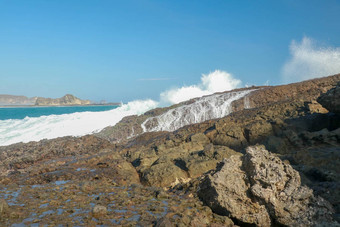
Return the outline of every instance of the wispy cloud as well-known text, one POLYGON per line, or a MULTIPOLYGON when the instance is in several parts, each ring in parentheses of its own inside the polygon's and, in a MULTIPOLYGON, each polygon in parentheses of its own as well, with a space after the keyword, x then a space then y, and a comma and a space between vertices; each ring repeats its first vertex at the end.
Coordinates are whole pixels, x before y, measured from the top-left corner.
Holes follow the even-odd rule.
POLYGON ((140 78, 142 79, 138 79, 138 81, 159 81, 170 80, 177 79, 175 78, 140 78))
POLYGON ((335 74, 340 73, 340 47, 324 47, 318 46, 316 42, 310 38, 304 37, 300 44, 294 40, 291 42, 290 49, 290 53, 291 55, 289 59, 285 64, 282 69, 282 78, 283 82, 295 82, 314 78, 327 76, 335 74))

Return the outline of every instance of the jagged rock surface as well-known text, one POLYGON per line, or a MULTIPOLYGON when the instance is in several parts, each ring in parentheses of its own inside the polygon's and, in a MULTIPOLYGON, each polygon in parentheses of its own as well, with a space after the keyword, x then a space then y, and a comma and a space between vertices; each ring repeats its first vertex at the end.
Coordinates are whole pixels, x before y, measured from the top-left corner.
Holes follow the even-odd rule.
POLYGON ((334 88, 330 89, 330 90, 323 94, 318 98, 318 102, 322 104, 321 105, 331 112, 336 113, 340 113, 340 83, 338 83, 338 85, 334 88))
MULTIPOLYGON (((332 76, 305 81, 297 83, 279 86, 257 87, 252 87, 244 89, 238 89, 228 92, 237 92, 249 89, 256 90, 249 94, 231 103, 230 112, 235 112, 251 108, 257 108, 279 102, 299 101, 304 102, 308 102, 309 108, 313 110, 313 112, 323 113, 328 112, 320 104, 315 101, 321 94, 334 87, 340 79, 340 74, 332 76)), ((149 111, 142 115, 136 116, 134 120, 128 119, 124 119, 115 126, 106 128, 97 134, 99 137, 108 139, 114 142, 121 142, 135 137, 139 135, 143 132, 141 125, 147 119, 159 116, 170 110, 173 110, 180 107, 194 103, 197 99, 193 99, 188 101, 165 108, 159 108, 149 111)), ((158 121, 151 121, 151 123, 143 126, 147 127, 155 127, 158 121)), ((192 111, 188 111, 189 115, 192 111)))
MULTIPOLYGON (((329 201, 335 209, 334 219, 340 222, 340 116, 327 111, 315 100, 320 94, 335 86, 340 79, 340 74, 332 77, 313 80, 284 86, 268 87, 256 91, 256 95, 233 102, 234 113, 225 117, 183 127, 173 132, 148 132, 129 139, 123 143, 117 143, 115 135, 109 139, 117 144, 93 136, 71 137, 0 147, 0 189, 0 198, 4 198, 9 206, 0 218, 0 225, 9 226, 13 224, 32 225, 36 223, 43 224, 106 225, 140 226, 170 224, 177 226, 233 226, 234 222, 226 216, 218 215, 226 213, 224 208, 214 213, 197 198, 197 190, 200 186, 202 174, 217 169, 222 172, 224 167, 217 164, 225 158, 229 167, 224 169, 235 189, 230 191, 228 198, 237 197, 231 209, 244 215, 234 215, 235 224, 255 223, 262 225, 281 223, 299 218, 291 214, 296 210, 304 211, 306 204, 313 203, 309 213, 302 212, 302 217, 314 217, 315 205, 327 224, 328 208, 318 196, 322 197, 329 201), (275 175, 277 171, 271 171, 274 175, 269 181, 261 175, 264 167, 251 165, 253 156, 246 161, 245 148, 256 143, 264 144, 267 149, 275 153, 284 163, 272 165, 285 172, 281 175, 275 175), (289 162, 300 174, 302 184, 295 189, 301 200, 298 206, 291 204, 288 210, 281 210, 284 199, 280 197, 282 182, 289 182, 288 178, 296 176, 289 167, 284 166, 289 162), (95 205, 107 207, 107 213, 92 219, 91 212, 95 205), (266 196, 277 196, 280 200, 273 202, 266 196), (310 191, 302 185, 306 185, 314 191, 311 197, 310 191), (246 101, 251 109, 244 109, 246 101), (266 188, 273 188, 269 193, 266 188), (278 209, 277 213, 269 212, 278 209), (307 197, 300 197, 305 193, 307 197)), ((155 109, 139 117, 128 117, 116 126, 116 135, 122 138, 139 134, 142 130, 140 125, 132 130, 128 126, 140 124, 144 118, 164 113, 164 109, 155 109)), ((296 202, 295 192, 286 196, 296 202)), ((265 157, 264 162, 270 162, 272 156, 265 157)), ((273 166, 264 164, 267 169, 273 166)))
POLYGON ((234 219, 241 223, 255 224, 259 226, 269 226, 272 224, 277 224, 291 226, 335 226, 338 224, 332 220, 332 213, 334 212, 330 204, 321 197, 315 197, 312 190, 305 186, 302 186, 299 173, 288 164, 283 162, 276 156, 270 153, 261 146, 247 147, 246 154, 242 157, 234 156, 223 162, 223 166, 218 169, 214 172, 207 175, 200 185, 199 196, 214 212, 224 215, 228 215, 234 219))

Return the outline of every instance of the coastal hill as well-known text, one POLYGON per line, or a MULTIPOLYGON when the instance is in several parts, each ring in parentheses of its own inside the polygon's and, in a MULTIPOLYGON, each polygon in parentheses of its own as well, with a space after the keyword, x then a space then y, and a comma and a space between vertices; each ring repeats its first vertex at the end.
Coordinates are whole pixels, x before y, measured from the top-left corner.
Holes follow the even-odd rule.
POLYGON ((55 98, 57 99, 39 97, 36 99, 35 104, 37 106, 57 106, 76 105, 87 105, 91 104, 91 101, 87 100, 82 100, 70 94, 66 94, 66 95, 60 98, 55 98))
MULTIPOLYGON (((30 98, 25 96, 9 95, 5 94, 1 94, 0 97, 0 105, 5 106, 33 106, 31 105, 40 106, 58 106, 79 105, 87 105, 91 104, 91 101, 87 100, 82 100, 70 94, 66 94, 66 95, 60 98, 52 99, 53 98, 35 97, 30 98)), ((99 105, 104 105, 102 104, 96 104, 99 105)), ((107 105, 109 104, 104 103, 107 105)))
POLYGON ((33 105, 35 102, 37 98, 38 97, 35 97, 29 98, 25 96, 9 95, 4 94, 0 94, 0 105, 33 105))
POLYGON ((97 225, 110 226, 114 225, 125 226, 340 226, 340 112, 339 108, 340 86, 340 74, 332 76, 279 86, 256 87, 231 91, 195 99, 168 108, 151 110, 143 115, 126 117, 115 127, 108 128, 97 134, 78 137, 66 137, 27 143, 20 143, 0 148, 0 194, 0 226, 43 224, 93 226, 97 225), (227 115, 217 115, 221 111, 226 111, 227 115))

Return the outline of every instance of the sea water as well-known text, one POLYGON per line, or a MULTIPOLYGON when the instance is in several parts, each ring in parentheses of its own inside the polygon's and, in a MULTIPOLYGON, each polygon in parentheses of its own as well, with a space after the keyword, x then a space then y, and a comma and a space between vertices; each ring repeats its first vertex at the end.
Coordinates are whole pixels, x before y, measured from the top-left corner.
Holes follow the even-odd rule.
POLYGON ((117 105, 110 105, 104 106, 95 105, 91 106, 65 106, 43 107, 34 107, 30 106, 14 107, 7 106, 9 107, 0 108, 0 120, 17 119, 23 119, 26 117, 38 117, 43 116, 54 115, 69 114, 79 112, 86 112, 88 111, 93 112, 97 112, 110 110, 114 109, 118 107, 117 105))
POLYGON ((139 115, 149 110, 157 107, 158 103, 152 100, 136 100, 120 106, 83 106, 61 107, 32 107, 10 108, 0 108, 0 146, 9 145, 15 143, 21 142, 38 141, 44 139, 50 139, 65 136, 81 136, 99 131, 108 126, 112 126, 119 122, 123 117, 131 115, 139 115))
MULTIPOLYGON (((136 100, 120 106, 105 106, 61 107, 13 108, 0 108, 0 146, 21 142, 38 141, 44 139, 50 139, 65 136, 81 136, 93 133, 98 132, 108 126, 113 126, 119 122, 125 116, 142 114, 149 110, 159 107, 159 103, 150 99, 148 100, 136 100)), ((253 89, 250 89, 242 91, 219 93, 195 99, 191 104, 184 104, 176 108, 171 109, 160 115, 146 119, 141 126, 144 132, 157 131, 174 131, 188 124, 199 123, 207 120, 224 117, 232 112, 232 102, 242 98, 246 99, 253 89)), ((250 108, 249 102, 245 102, 244 108, 250 108)))

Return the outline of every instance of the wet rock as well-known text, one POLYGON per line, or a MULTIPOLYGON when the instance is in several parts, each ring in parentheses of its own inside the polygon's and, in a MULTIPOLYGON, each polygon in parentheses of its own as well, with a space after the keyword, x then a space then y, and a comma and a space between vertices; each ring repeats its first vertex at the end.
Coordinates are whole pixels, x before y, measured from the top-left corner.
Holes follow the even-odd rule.
POLYGON ((329 90, 325 93, 320 96, 317 101, 324 107, 331 112, 336 113, 340 113, 340 83, 337 83, 339 84, 335 87, 329 90))
POLYGON ((261 146, 247 147, 246 154, 242 157, 233 156, 229 159, 223 161, 222 166, 213 173, 207 175, 200 185, 199 196, 215 213, 223 215, 228 215, 241 223, 255 224, 262 226, 268 226, 272 224, 276 224, 294 226, 336 225, 337 223, 332 220, 333 209, 331 205, 321 197, 315 197, 312 190, 306 186, 302 186, 299 173, 288 164, 283 162, 276 156, 270 153, 261 146))

